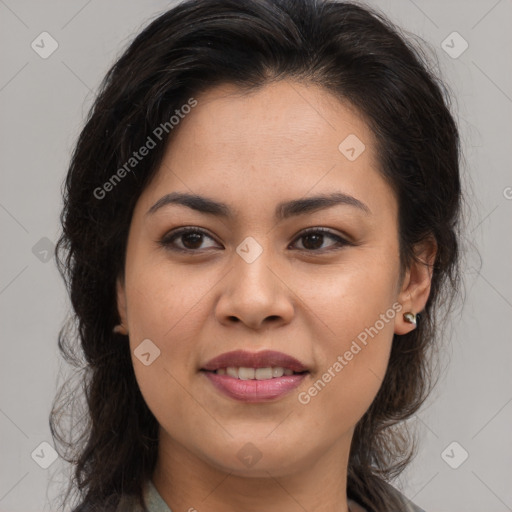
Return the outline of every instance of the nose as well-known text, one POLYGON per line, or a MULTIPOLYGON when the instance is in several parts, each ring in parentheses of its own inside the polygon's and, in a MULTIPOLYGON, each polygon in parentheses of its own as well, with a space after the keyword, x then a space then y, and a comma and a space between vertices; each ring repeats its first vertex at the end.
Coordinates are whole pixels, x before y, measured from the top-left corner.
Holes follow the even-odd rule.
POLYGON ((224 325, 231 325, 235 323, 241 323, 253 330, 262 330, 273 326, 277 327, 287 324, 292 320, 294 313, 294 294, 279 272, 276 264, 268 256, 270 249, 264 249, 258 258, 250 263, 246 261, 235 252, 233 259, 233 267, 221 282, 221 294, 216 304, 215 315, 218 321, 224 325))

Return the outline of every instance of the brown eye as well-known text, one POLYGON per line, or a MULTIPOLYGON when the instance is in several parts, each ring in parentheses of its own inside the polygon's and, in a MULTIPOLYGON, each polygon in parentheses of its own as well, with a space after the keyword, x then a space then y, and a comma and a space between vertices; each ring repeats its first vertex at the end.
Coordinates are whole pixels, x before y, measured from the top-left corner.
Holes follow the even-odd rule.
POLYGON ((200 248, 204 234, 195 232, 191 232, 180 235, 183 245, 188 249, 196 249, 200 248))
POLYGON ((205 238, 214 239, 204 231, 197 228, 183 228, 165 235, 159 243, 168 249, 185 252, 198 252, 205 247, 201 247, 205 238), (181 244, 176 245, 176 241, 181 239, 181 244))
POLYGON ((351 245, 351 243, 338 235, 335 234, 328 230, 321 228, 313 228, 304 232, 295 240, 303 240, 303 247, 298 249, 310 252, 317 252, 330 251, 337 246, 351 245), (325 239, 335 240, 336 244, 331 244, 330 248, 322 247, 325 239))

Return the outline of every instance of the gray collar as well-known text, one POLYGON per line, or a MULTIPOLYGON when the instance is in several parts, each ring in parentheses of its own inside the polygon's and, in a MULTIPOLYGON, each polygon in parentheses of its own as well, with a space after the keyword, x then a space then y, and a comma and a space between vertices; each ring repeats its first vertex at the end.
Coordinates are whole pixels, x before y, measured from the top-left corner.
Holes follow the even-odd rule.
MULTIPOLYGON (((144 497, 147 508, 150 512, 172 512, 172 511, 165 502, 154 485, 151 479, 147 481, 144 491, 144 497)), ((115 512, 143 512, 141 507, 137 504, 135 504, 132 497, 127 496, 123 496, 115 512)), ((403 512, 425 512, 409 500, 396 489, 392 488, 400 497, 404 502, 405 507, 403 512)))

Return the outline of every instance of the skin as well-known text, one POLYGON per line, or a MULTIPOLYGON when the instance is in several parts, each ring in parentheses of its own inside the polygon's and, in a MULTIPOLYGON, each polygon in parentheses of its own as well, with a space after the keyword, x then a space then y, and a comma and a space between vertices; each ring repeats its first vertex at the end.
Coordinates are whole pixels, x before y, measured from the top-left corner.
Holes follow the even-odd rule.
MULTIPOLYGON (((258 511, 347 511, 346 474, 350 445, 355 425, 371 404, 384 378, 394 334, 404 334, 415 328, 403 319, 402 312, 422 312, 430 291, 431 275, 427 266, 413 263, 400 282, 397 204, 394 192, 380 175, 374 135, 359 113, 319 87, 282 79, 248 95, 229 84, 216 87, 197 97, 198 105, 180 122, 156 175, 137 201, 129 233, 124 278, 118 278, 118 308, 123 325, 127 327, 135 374, 144 398, 160 425, 158 461, 152 481, 172 511, 195 509, 213 512, 258 511), (299 388, 280 399, 264 403, 241 403, 218 392, 199 369, 214 356, 236 349, 281 351, 303 361, 311 371, 299 388), (403 307, 307 405, 300 403, 297 395, 311 387, 350 347, 354 339, 397 302, 403 307), (351 195, 369 206, 370 215, 350 205, 340 205, 276 222, 274 208, 279 202, 338 191, 351 195), (199 194, 227 204, 233 211, 233 219, 217 218, 180 205, 168 205, 151 214, 146 213, 162 196, 175 191, 199 194), (166 234, 182 226, 200 227, 209 233, 201 239, 178 237, 173 246, 190 249, 186 254, 158 244, 166 234), (367 148, 355 161, 349 161, 337 147, 350 134, 356 134, 367 148), (148 337, 161 350, 160 356, 146 367, 132 352, 148 337), (249 235, 257 241, 264 252, 249 264, 235 250, 249 235), (343 246, 328 235, 315 239, 299 237, 301 230, 319 226, 355 243, 343 246), (249 468, 237 455, 246 443, 252 443, 262 458, 249 468)), ((426 262, 432 263, 436 247, 424 245, 416 249, 426 262)))

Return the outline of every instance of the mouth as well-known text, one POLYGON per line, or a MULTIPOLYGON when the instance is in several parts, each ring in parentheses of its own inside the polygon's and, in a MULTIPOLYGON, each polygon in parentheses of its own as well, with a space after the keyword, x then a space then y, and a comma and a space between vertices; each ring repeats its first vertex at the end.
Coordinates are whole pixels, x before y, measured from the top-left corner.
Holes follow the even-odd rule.
POLYGON ((243 367, 238 367, 230 366, 225 368, 219 368, 214 371, 206 370, 201 370, 220 375, 225 375, 242 380, 266 380, 278 378, 285 376, 297 375, 307 373, 308 371, 296 372, 289 368, 279 367, 265 367, 261 368, 243 367))
POLYGON ((216 357, 201 368, 200 372, 204 374, 217 390, 230 398, 245 402, 261 402, 279 399, 297 387, 310 372, 306 366, 295 358, 281 352, 265 351, 253 353, 245 351, 233 351, 216 357))

